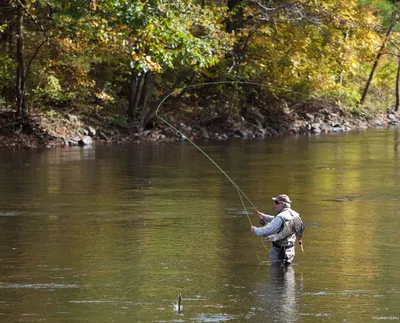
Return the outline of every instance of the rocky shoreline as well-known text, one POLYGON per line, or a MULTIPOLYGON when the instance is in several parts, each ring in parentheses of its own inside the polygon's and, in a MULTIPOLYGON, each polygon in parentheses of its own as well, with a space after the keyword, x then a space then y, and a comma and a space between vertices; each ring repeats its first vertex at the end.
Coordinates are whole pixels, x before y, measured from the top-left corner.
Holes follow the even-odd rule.
MULTIPOLYGON (((363 130, 373 128, 400 126, 400 115, 392 111, 384 114, 369 115, 363 114, 350 114, 340 110, 333 112, 327 109, 322 109, 312 113, 289 113, 274 121, 268 120, 257 111, 253 111, 253 115, 246 114, 247 118, 243 117, 241 122, 233 123, 223 119, 217 118, 205 123, 191 124, 179 123, 175 126, 178 132, 166 125, 162 124, 153 129, 144 131, 140 134, 134 134, 134 140, 138 141, 163 142, 172 142, 184 140, 188 138, 191 140, 210 140, 223 141, 230 138, 239 139, 248 139, 257 138, 261 139, 285 135, 302 135, 317 134, 340 133, 357 130, 363 130)), ((132 138, 127 138, 124 140, 129 140, 132 138)))
POLYGON ((3 112, 0 119, 0 148, 23 148, 69 146, 89 146, 97 142, 157 142, 164 143, 180 141, 188 138, 193 141, 200 140, 210 140, 223 141, 232 138, 237 139, 266 138, 287 135, 301 135, 331 133, 341 133, 356 130, 380 127, 395 127, 400 125, 400 115, 393 111, 382 114, 368 115, 364 113, 350 113, 338 108, 331 109, 325 108, 304 111, 300 109, 287 109, 274 114, 265 115, 255 108, 251 108, 245 111, 237 122, 219 117, 211 118, 205 121, 198 121, 184 122, 175 120, 171 121, 175 129, 159 120, 152 128, 139 133, 134 131, 134 126, 117 124, 97 114, 82 115, 76 115, 69 113, 55 118, 51 116, 40 114, 33 115, 28 122, 23 124, 10 120, 12 114, 3 112))

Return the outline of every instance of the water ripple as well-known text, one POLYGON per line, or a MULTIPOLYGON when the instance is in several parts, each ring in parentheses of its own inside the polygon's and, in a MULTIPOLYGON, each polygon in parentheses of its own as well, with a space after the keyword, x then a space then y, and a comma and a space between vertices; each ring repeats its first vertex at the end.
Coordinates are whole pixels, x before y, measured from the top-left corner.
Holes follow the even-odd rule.
POLYGON ((0 289, 50 289, 59 289, 76 288, 80 288, 80 286, 76 285, 53 284, 16 284, 0 283, 0 289))
POLYGON ((0 217, 14 217, 18 215, 15 213, 0 213, 0 217))
POLYGON ((196 320, 198 322, 220 322, 227 321, 235 319, 235 316, 226 314, 225 313, 217 314, 209 315, 211 314, 202 313, 204 314, 200 314, 196 320))

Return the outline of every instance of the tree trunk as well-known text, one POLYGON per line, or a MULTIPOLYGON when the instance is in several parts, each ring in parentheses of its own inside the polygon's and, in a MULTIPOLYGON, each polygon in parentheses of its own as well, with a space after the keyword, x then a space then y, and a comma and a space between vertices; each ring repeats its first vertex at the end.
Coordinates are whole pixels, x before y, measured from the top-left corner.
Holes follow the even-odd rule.
MULTIPOLYGON (((15 46, 13 48, 13 38, 15 26, 15 16, 16 12, 8 0, 2 0, 0 3, 0 25, 5 24, 7 25, 3 32, 0 35, 0 54, 6 55, 10 57, 14 56, 15 46)), ((13 98, 15 98, 15 84, 12 86, 4 86, 0 88, 0 96, 4 97, 7 103, 7 105, 10 104, 14 101, 13 98)))
POLYGON ((12 8, 10 2, 6 0, 3 0, 0 5, 0 21, 2 25, 3 23, 7 24, 7 26, 4 31, 0 34, 0 39, 1 47, 0 52, 3 53, 10 54, 12 51, 13 32, 13 28, 14 24, 13 23, 15 19, 14 12, 15 11, 9 8, 12 8))
POLYGON ((140 113, 140 121, 142 125, 145 115, 147 111, 147 103, 153 84, 153 76, 151 71, 147 71, 144 78, 144 83, 142 88, 142 92, 143 92, 140 99, 139 106, 141 110, 140 113))
POLYGON ((398 65, 396 79, 396 96, 395 111, 398 112, 400 108, 400 57, 398 57, 398 65))
POLYGON ((189 69, 189 70, 183 73, 179 76, 175 82, 163 97, 163 98, 148 111, 143 119, 142 125, 141 126, 143 130, 145 127, 151 120, 155 115, 159 106, 162 101, 163 100, 174 92, 179 85, 181 83, 192 73, 192 69, 189 69))
POLYGON ((359 103, 361 105, 365 103, 365 101, 367 94, 368 94, 371 83, 379 63, 380 59, 384 54, 384 49, 385 51, 387 41, 393 29, 395 24, 391 24, 386 34, 380 49, 376 57, 372 68, 370 74, 363 92, 362 97, 359 103))
POLYGON ((17 17, 17 61, 16 84, 17 106, 17 116, 23 118, 28 114, 27 112, 25 98, 25 69, 24 48, 23 27, 24 19, 23 6, 26 1, 21 1, 18 6, 17 17))
POLYGON ((133 121, 138 121, 138 120, 140 109, 139 103, 141 99, 142 95, 142 90, 144 82, 144 76, 143 74, 138 77, 136 85, 136 94, 134 98, 131 117, 133 121))
POLYGON ((146 108, 149 95, 153 84, 152 79, 152 75, 151 70, 140 76, 138 76, 134 73, 132 73, 130 83, 129 94, 128 117, 132 120, 141 123, 143 122, 144 115, 146 112, 146 108))
POLYGON ((243 27, 243 8, 236 9, 241 4, 242 0, 228 0, 227 4, 228 8, 228 11, 237 10, 234 16, 231 19, 233 20, 228 20, 226 26, 226 32, 231 33, 237 29, 243 27))
MULTIPOLYGON (((344 81, 344 77, 345 73, 343 66, 342 68, 339 75, 339 84, 341 84, 342 85, 344 81)), ((344 53, 341 53, 340 56, 341 61, 344 65, 345 58, 346 58, 344 53)), ((347 30, 344 36, 344 42, 347 42, 349 34, 349 33, 347 30)))
POLYGON ((127 116, 132 119, 133 119, 134 112, 134 108, 135 96, 137 95, 136 91, 137 77, 136 73, 135 73, 132 71, 130 78, 129 88, 128 99, 128 103, 127 116))

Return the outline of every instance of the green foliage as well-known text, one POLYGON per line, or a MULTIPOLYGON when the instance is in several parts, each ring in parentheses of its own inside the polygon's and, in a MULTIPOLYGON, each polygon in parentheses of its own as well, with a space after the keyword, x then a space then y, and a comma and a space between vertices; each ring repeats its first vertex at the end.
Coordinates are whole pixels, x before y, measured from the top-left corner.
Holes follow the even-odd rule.
POLYGON ((111 8, 110 12, 126 25, 119 25, 113 24, 114 28, 127 28, 130 35, 135 37, 131 40, 127 39, 122 43, 131 56, 130 67, 140 73, 150 71, 161 73, 167 69, 182 66, 191 66, 195 69, 209 67, 217 63, 224 53, 230 48, 229 43, 224 35, 223 26, 217 22, 222 20, 224 11, 217 8, 205 9, 187 0, 175 0, 173 1, 154 1, 147 3, 140 3, 124 2, 122 7, 120 2, 115 2, 115 7, 111 8), (133 43, 133 48, 125 46, 133 43))
POLYGON ((16 63, 13 59, 8 56, 10 55, 4 55, 0 54, 0 90, 4 88, 10 87, 13 85, 14 81, 14 71, 16 67, 16 63))
POLYGON ((74 96, 74 93, 68 92, 63 91, 59 81, 56 77, 52 75, 47 75, 46 85, 37 87, 36 89, 32 91, 35 97, 39 102, 46 103, 58 104, 65 103, 72 100, 74 96))
MULTIPOLYGON (((242 1, 230 11, 222 2, 201 7, 200 1, 184 0, 153 0, 145 1, 111 0, 98 1, 82 0, 26 0, 24 9, 26 14, 35 19, 36 24, 27 18, 24 27, 26 64, 33 57, 26 91, 28 98, 38 105, 65 105, 73 101, 92 102, 103 105, 102 113, 114 114, 116 106, 120 107, 128 101, 129 78, 132 73, 139 76, 151 70, 154 89, 148 99, 159 99, 184 71, 196 71, 197 80, 214 81, 238 80, 262 83, 266 97, 283 98, 295 101, 316 97, 327 97, 343 105, 355 106, 389 25, 398 22, 398 4, 388 0, 361 0, 357 1, 335 0, 296 1, 295 11, 291 1, 263 1, 264 6, 272 6, 269 11, 253 2, 242 1), (234 25, 235 32, 227 33, 228 21, 234 25), (45 33, 37 30, 39 25, 44 27, 45 33)), ((390 104, 394 94, 399 37, 397 33, 393 33, 371 88, 371 103, 374 98, 384 104, 390 104)), ((243 102, 248 102, 246 92, 237 87, 232 93, 225 86, 209 90, 212 97, 208 102, 222 115, 235 115, 243 102), (218 104, 219 100, 228 104, 218 104)), ((16 47, 14 34, 7 39, 14 39, 7 52, 0 50, 0 89, 15 87, 16 58, 12 56, 16 47)), ((200 100, 208 95, 200 89, 193 89, 192 100, 200 100)), ((15 32, 17 26, 0 25, 0 33, 15 32)), ((125 125, 128 120, 115 118, 116 123, 125 125)), ((17 19, 8 19, 14 23, 17 19)))
POLYGON ((378 11, 380 16, 381 17, 384 28, 386 28, 392 23, 394 19, 396 19, 395 14, 396 16, 396 5, 394 4, 390 1, 382 0, 384 1, 378 1, 377 6, 378 11))
POLYGON ((361 96, 359 87, 353 86, 355 87, 348 87, 338 86, 338 88, 325 91, 321 91, 317 94, 320 99, 335 102, 338 106, 343 108, 347 110, 349 109, 351 110, 358 107, 358 103, 360 100, 361 96))
POLYGON ((125 127, 127 126, 129 121, 128 118, 128 117, 120 115, 114 115, 112 118, 111 122, 116 125, 123 127, 125 127))
MULTIPOLYGON (((125 25, 130 25, 139 28, 145 27, 147 22, 147 18, 154 10, 154 1, 146 2, 135 2, 123 0, 121 1, 106 1, 103 6, 107 13, 111 14, 115 13, 114 17, 116 22, 125 25)), ((111 15, 108 16, 111 17, 111 15)))
MULTIPOLYGON (((248 24, 238 36, 241 51, 246 48, 246 57, 238 70, 241 76, 251 80, 260 79, 268 86, 272 94, 278 97, 290 98, 295 101, 328 95, 333 97, 335 101, 353 105, 360 95, 381 42, 381 35, 376 33, 376 27, 381 21, 377 15, 378 9, 376 3, 359 5, 355 2, 333 1, 314 1, 312 5, 307 1, 299 1, 297 10, 302 11, 303 20, 294 19, 289 6, 275 22, 273 15, 263 22, 250 19, 245 20, 248 24), (285 24, 280 23, 282 19, 286 19, 285 24)), ((245 16, 250 17, 268 15, 273 10, 264 12, 260 6, 250 7, 245 10, 245 16)), ((269 5, 275 3, 270 0, 269 5)))
POLYGON ((47 118, 50 119, 61 119, 62 117, 58 112, 52 109, 42 112, 42 115, 47 118))

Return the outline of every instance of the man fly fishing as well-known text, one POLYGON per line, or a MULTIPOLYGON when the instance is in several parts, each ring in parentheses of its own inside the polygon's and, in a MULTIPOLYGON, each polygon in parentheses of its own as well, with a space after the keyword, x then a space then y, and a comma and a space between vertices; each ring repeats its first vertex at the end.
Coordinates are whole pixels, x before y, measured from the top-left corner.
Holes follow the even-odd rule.
POLYGON ((302 246, 301 238, 304 231, 304 226, 298 213, 291 209, 291 199, 286 195, 282 194, 271 199, 274 201, 274 207, 277 212, 276 216, 267 215, 258 211, 260 222, 263 225, 268 222, 267 226, 259 227, 251 226, 251 232, 258 236, 263 236, 266 241, 272 242, 273 247, 270 251, 270 257, 271 265, 290 265, 293 261, 295 254, 295 246, 296 236, 299 240, 299 244, 302 246))

